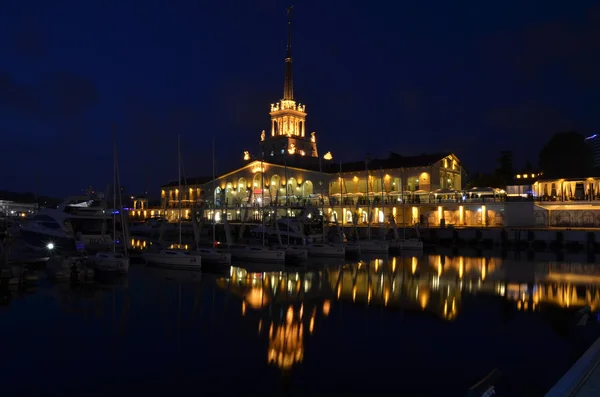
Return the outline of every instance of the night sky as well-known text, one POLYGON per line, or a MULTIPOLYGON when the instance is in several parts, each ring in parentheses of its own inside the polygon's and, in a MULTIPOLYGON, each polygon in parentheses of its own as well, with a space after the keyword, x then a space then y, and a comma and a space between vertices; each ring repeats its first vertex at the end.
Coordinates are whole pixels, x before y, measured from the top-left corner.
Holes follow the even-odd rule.
MULTIPOLYGON (((177 134, 181 134, 183 162, 188 176, 211 175, 211 137, 216 137, 217 172, 227 171, 241 163, 243 150, 257 151, 261 130, 270 130, 269 107, 283 96, 286 19, 285 9, 292 0, 230 1, 3 1, 0 16, 0 41, 3 52, 0 73, 0 120, 2 133, 1 190, 36 191, 36 179, 40 193, 61 197, 74 194, 90 184, 100 191, 112 182, 112 124, 116 122, 122 182, 132 194, 143 193, 147 184, 150 195, 158 195, 158 185, 177 178, 177 134)), ((470 172, 493 170, 499 149, 514 150, 516 165, 523 166, 527 157, 535 163, 540 148, 553 132, 574 128, 586 135, 600 132, 600 5, 598 1, 550 1, 454 2, 445 0, 361 2, 303 0, 293 3, 293 46, 295 97, 307 106, 307 132, 316 131, 321 155, 330 150, 336 160, 360 160, 368 154, 384 157, 390 149, 406 155, 453 150, 470 172)))

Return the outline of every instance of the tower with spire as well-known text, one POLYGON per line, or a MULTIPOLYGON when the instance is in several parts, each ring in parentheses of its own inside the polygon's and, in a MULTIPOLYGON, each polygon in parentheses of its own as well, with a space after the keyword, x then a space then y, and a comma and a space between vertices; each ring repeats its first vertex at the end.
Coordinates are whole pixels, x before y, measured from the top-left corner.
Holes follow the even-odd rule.
POLYGON ((285 74, 283 98, 277 103, 271 104, 271 131, 267 134, 264 130, 261 136, 261 146, 265 159, 272 158, 280 158, 285 155, 289 156, 314 158, 318 156, 315 133, 307 134, 305 124, 306 118, 305 105, 295 101, 294 96, 293 83, 291 13, 293 6, 289 6, 287 10, 287 41, 285 63, 285 74))

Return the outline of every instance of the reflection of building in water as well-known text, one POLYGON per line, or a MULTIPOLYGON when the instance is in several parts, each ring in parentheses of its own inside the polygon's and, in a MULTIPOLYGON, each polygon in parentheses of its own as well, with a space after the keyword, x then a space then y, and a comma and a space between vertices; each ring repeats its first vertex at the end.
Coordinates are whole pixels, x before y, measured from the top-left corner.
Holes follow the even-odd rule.
POLYGON ((535 280, 529 283, 508 283, 498 285, 498 294, 505 296, 509 299, 516 301, 517 310, 538 310, 541 304, 548 304, 562 308, 577 308, 589 305, 592 311, 600 310, 600 269, 594 264, 570 263, 566 262, 558 263, 551 262, 547 264, 537 264, 535 274, 535 280))
POLYGON ((249 310, 259 314, 261 318, 258 324, 258 335, 268 334, 268 350, 267 357, 268 363, 276 365, 283 370, 289 370, 296 364, 302 362, 304 354, 304 338, 314 333, 317 314, 327 317, 331 307, 330 301, 321 299, 328 294, 321 288, 323 273, 272 272, 252 273, 241 268, 231 267, 229 279, 222 278, 217 281, 218 285, 242 299, 241 307, 242 315, 246 316, 249 310), (270 316, 263 308, 278 306, 282 309, 273 311, 282 314, 278 317, 270 316), (266 315, 271 318, 265 320, 266 315))
POLYGON ((218 280, 219 285, 240 298, 242 315, 250 317, 250 313, 259 315, 258 334, 268 336, 268 362, 276 365, 284 371, 303 361, 306 338, 315 331, 315 324, 319 319, 328 315, 331 309, 331 299, 361 305, 429 312, 446 320, 454 320, 460 312, 463 294, 485 293, 515 302, 516 310, 537 310, 543 304, 564 308, 590 305, 594 311, 600 309, 600 270, 591 265, 564 264, 541 265, 527 273, 531 279, 511 281, 512 273, 505 270, 507 266, 527 267, 534 265, 524 262, 504 262, 499 258, 430 255, 422 257, 400 257, 383 260, 379 259, 326 268, 319 272, 303 273, 270 272, 262 273, 250 273, 243 269, 232 267, 230 277, 218 280))
POLYGON ((330 270, 329 280, 338 300, 348 301, 353 303, 387 307, 392 309, 396 308, 421 310, 433 313, 449 320, 454 319, 457 315, 461 299, 461 283, 453 278, 446 278, 436 269, 432 269, 427 266, 420 266, 418 257, 401 257, 391 259, 387 264, 381 259, 376 259, 367 263, 362 261, 356 264, 330 270))

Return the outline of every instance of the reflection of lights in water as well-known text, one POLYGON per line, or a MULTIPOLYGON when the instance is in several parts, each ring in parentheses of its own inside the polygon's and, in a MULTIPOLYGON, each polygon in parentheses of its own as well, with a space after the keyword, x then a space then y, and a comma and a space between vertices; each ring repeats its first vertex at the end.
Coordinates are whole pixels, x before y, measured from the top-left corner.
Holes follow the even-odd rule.
MULTIPOLYGON (((286 318, 286 323, 278 326, 271 323, 269 333, 268 364, 276 364, 281 370, 287 370, 296 364, 302 362, 304 353, 303 334, 303 325, 295 315, 294 310, 291 306, 287 309, 286 318)), ((310 323, 310 332, 312 333, 314 329, 314 315, 310 323)))
POLYGON ((417 257, 415 257, 413 256, 411 261, 412 263, 412 274, 415 274, 417 268, 418 262, 417 257))
POLYGON ((246 294, 245 299, 252 308, 257 309, 262 307, 268 304, 270 300, 267 294, 265 294, 263 288, 254 287, 246 294))
POLYGON ((331 304, 329 300, 325 300, 323 303, 323 306, 322 311, 324 315, 324 316, 328 316, 330 311, 331 305, 331 304))
POLYGON ((396 257, 393 257, 392 260, 392 273, 395 273, 397 264, 397 260, 396 257))
POLYGON ((426 289, 422 289, 420 290, 419 299, 420 305, 422 309, 425 309, 427 306, 429 299, 429 291, 425 290, 426 289))
POLYGON ((287 311, 286 316, 286 320, 287 324, 291 324, 293 320, 294 316, 294 312, 291 306, 290 306, 287 311))
POLYGON ((246 305, 245 301, 242 301, 242 316, 244 316, 246 312, 246 305))

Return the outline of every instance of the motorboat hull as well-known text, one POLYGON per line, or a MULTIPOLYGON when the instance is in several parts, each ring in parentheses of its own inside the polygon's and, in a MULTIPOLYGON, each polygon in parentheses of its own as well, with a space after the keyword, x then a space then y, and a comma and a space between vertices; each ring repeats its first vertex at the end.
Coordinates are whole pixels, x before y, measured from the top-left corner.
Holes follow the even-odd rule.
POLYGON ((286 259, 293 260, 306 260, 308 257, 308 253, 307 249, 303 247, 289 246, 285 248, 285 255, 286 259))
POLYGON ((231 253, 208 249, 200 249, 195 252, 201 257, 203 262, 207 263, 226 264, 231 264, 231 260, 232 256, 231 253))
POLYGON ((360 243, 361 253, 366 254, 389 254, 389 243, 385 242, 365 241, 360 243))
POLYGON ((318 244, 308 244, 307 247, 308 256, 313 257, 345 258, 346 252, 345 247, 340 245, 338 246, 334 245, 318 244))
POLYGON ((264 248, 254 247, 245 247, 243 248, 232 248, 230 251, 233 258, 239 260, 258 262, 267 262, 271 263, 284 262, 285 260, 285 251, 281 250, 273 250, 264 248))
POLYGON ((168 257, 159 253, 160 254, 149 253, 145 253, 141 256, 146 262, 149 266, 164 268, 168 269, 187 270, 201 270, 201 262, 198 258, 194 256, 184 257, 168 257))

